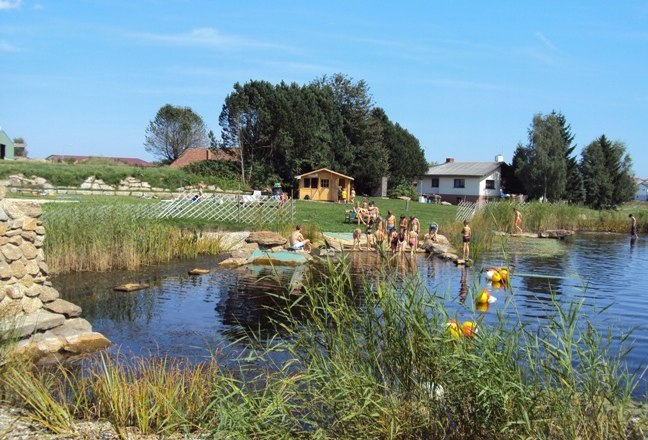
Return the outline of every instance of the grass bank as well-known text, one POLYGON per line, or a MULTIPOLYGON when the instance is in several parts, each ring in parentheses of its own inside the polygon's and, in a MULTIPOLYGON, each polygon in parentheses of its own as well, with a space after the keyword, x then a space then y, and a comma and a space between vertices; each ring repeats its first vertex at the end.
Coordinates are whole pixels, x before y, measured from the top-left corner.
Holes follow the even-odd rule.
POLYGON ((57 433, 71 432, 78 420, 106 419, 123 435, 131 425, 146 433, 161 435, 197 433, 218 438, 287 438, 340 439, 377 438, 516 439, 520 438, 563 439, 585 438, 640 439, 648 432, 646 412, 638 412, 630 399, 635 378, 622 367, 623 353, 611 350, 611 335, 594 330, 576 304, 553 303, 555 318, 535 330, 521 323, 501 322, 488 326, 475 315, 476 331, 471 337, 453 335, 447 328, 449 317, 439 296, 425 290, 415 277, 396 285, 386 276, 376 284, 354 292, 348 265, 330 262, 300 297, 280 296, 287 306, 279 323, 282 338, 266 344, 253 338, 245 340, 254 354, 239 360, 242 369, 223 369, 214 361, 192 366, 169 360, 143 360, 127 363, 102 355, 85 374, 73 374, 61 367, 54 371, 29 371, 19 364, 9 363, 0 372, 3 399, 26 410, 29 417, 57 433), (250 371, 249 361, 266 366, 250 371))

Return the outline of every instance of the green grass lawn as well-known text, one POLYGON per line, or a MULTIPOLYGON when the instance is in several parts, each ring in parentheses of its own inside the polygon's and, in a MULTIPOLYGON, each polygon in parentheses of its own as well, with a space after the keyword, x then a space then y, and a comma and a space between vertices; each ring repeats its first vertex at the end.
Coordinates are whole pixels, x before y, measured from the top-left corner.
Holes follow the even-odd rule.
MULTIPOLYGON (((381 217, 386 218, 388 210, 391 210, 398 220, 400 215, 415 216, 420 220, 422 231, 427 231, 429 224, 435 222, 442 227, 454 221, 457 210, 457 206, 450 206, 434 204, 426 204, 415 201, 408 202, 398 199, 388 199, 377 198, 371 199, 379 209, 381 217)), ((351 232, 357 225, 344 222, 346 210, 351 209, 351 205, 338 204, 327 202, 306 201, 298 200, 296 204, 296 223, 305 225, 315 224, 321 231, 330 232, 351 232)))

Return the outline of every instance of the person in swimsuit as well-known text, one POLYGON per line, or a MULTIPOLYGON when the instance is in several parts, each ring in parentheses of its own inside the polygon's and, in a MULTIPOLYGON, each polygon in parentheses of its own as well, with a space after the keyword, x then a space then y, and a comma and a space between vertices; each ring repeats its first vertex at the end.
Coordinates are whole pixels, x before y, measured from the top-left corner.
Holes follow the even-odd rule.
POLYGON ((301 226, 297 224, 295 231, 292 232, 290 236, 290 245, 292 250, 303 250, 307 252, 311 252, 311 244, 310 240, 304 238, 301 231, 301 226))
POLYGON ((523 231, 520 225, 521 225, 522 217, 521 213, 517 208, 515 209, 514 210, 514 233, 522 233, 523 231))
POLYGON ((386 230, 387 234, 391 234, 395 229, 395 217, 393 213, 389 210, 386 219, 386 230))
POLYGON ((360 228, 356 228, 353 232, 353 250, 357 249, 360 250, 360 242, 361 234, 362 232, 360 228))
POLYGON ((471 228, 470 228, 468 220, 464 220, 464 225, 462 229, 463 253, 463 259, 466 260, 469 258, 469 244, 471 237, 471 228))
POLYGON ((636 219, 633 214, 629 214, 629 218, 631 219, 631 227, 630 234, 632 239, 634 239, 638 238, 637 231, 637 223, 636 219))
POLYGON ((401 215, 400 217, 399 228, 399 232, 403 233, 407 232, 408 228, 408 223, 407 219, 405 215, 401 215))
POLYGON ((414 230, 410 230, 408 240, 410 248, 410 253, 412 254, 416 251, 417 247, 418 239, 418 234, 419 233, 414 230))
POLYGON ((390 249, 392 253, 392 254, 397 252, 398 248, 398 237, 399 235, 397 231, 393 230, 391 233, 390 238, 390 249))

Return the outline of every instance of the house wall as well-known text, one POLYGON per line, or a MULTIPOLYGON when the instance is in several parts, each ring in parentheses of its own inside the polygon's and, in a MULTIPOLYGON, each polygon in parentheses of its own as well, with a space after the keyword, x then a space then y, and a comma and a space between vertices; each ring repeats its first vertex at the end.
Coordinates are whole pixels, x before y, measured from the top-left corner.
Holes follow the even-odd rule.
POLYGON ((436 176, 426 175, 422 180, 419 186, 420 190, 423 195, 429 195, 438 194, 443 198, 440 200, 456 204, 459 198, 467 201, 476 201, 500 197, 501 181, 501 177, 498 170, 489 175, 480 177, 466 176, 436 176), (454 188, 454 179, 465 179, 465 188, 454 188), (486 180, 495 180, 495 185, 494 189, 486 189, 486 180), (439 178, 439 187, 432 187, 432 178, 439 178))
POLYGON ((12 160, 15 158, 14 151, 14 143, 4 131, 4 130, 0 129, 0 145, 4 146, 4 155, 3 159, 8 160, 12 160))
POLYGON ((637 191, 635 196, 635 200, 640 201, 648 201, 648 184, 646 184, 642 183, 642 184, 637 185, 637 191))

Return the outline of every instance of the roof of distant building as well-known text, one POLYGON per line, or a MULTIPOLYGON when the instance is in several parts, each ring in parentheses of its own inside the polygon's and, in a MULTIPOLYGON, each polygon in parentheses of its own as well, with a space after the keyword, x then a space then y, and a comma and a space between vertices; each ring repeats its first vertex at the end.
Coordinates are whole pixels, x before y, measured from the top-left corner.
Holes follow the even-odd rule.
POLYGON ((115 157, 103 156, 95 156, 73 155, 50 155, 45 159, 52 161, 61 161, 72 160, 78 162, 82 162, 86 161, 91 158, 98 158, 110 160, 122 163, 133 166, 150 167, 156 166, 156 164, 149 162, 143 160, 138 158, 115 157))
POLYGON ((456 176, 479 177, 488 175, 499 169, 503 162, 458 162, 450 161, 436 166, 430 167, 426 174, 426 175, 441 176, 456 176))
POLYGON ((228 151, 221 149, 214 150, 207 148, 189 148, 182 153, 175 161, 170 164, 170 167, 175 168, 180 168, 188 165, 194 162, 208 160, 217 160, 232 161, 236 160, 235 148, 228 151))
POLYGON ((307 176, 324 171, 352 180, 354 180, 354 178, 335 171, 331 170, 327 168, 321 168, 316 170, 315 170, 296 176, 295 175, 296 179, 300 179, 305 176, 307 176))

